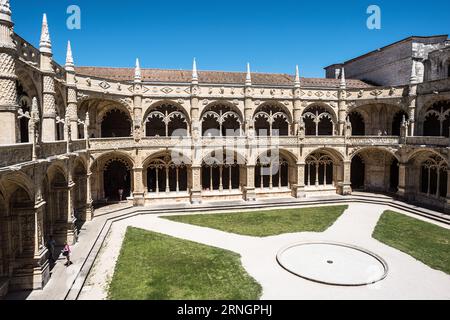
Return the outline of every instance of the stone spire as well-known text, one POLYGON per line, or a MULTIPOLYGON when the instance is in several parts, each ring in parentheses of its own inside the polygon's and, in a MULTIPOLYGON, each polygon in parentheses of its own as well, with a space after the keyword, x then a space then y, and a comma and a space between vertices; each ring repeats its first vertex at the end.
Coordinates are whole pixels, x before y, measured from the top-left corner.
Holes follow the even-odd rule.
POLYGON ((47 15, 44 13, 43 17, 42 28, 41 36, 40 41, 40 52, 43 53, 52 54, 52 48, 50 36, 47 19, 47 15))
POLYGON ((191 82, 194 84, 198 84, 198 74, 196 60, 194 57, 193 62, 192 74, 192 78, 191 82))
POLYGON ((412 68, 410 80, 410 84, 416 84, 418 83, 418 79, 416 71, 416 64, 414 59, 412 62, 412 68))
POLYGON ((74 71, 74 63, 72 51, 71 47, 71 43, 72 42, 68 41, 67 49, 66 60, 65 69, 68 71, 74 71))
POLYGON ((0 0, 0 20, 3 21, 12 22, 11 15, 12 14, 10 6, 10 1, 8 0, 0 0))
POLYGON ((136 62, 135 70, 135 74, 134 78, 135 82, 141 82, 142 80, 142 73, 139 60, 137 57, 136 62))
POLYGON ((251 86, 252 84, 251 71, 250 67, 250 63, 247 63, 247 71, 245 85, 247 86, 251 86))
POLYGON ((294 84, 295 88, 300 88, 301 85, 300 80, 300 76, 299 69, 298 65, 296 65, 296 69, 295 80, 294 84))
POLYGON ((346 84, 345 69, 343 66, 341 72, 340 85, 340 89, 344 89, 346 88, 346 84))

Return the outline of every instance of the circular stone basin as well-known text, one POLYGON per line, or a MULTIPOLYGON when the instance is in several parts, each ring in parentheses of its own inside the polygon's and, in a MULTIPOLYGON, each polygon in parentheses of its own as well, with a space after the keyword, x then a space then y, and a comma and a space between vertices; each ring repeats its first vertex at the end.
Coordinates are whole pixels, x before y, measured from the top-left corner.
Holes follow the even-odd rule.
POLYGON ((363 249, 351 245, 336 243, 322 242, 320 243, 300 243, 288 246, 280 251, 277 256, 278 263, 286 270, 296 275, 305 279, 324 284, 343 286, 361 286, 375 283, 384 279, 387 275, 388 271, 388 267, 385 261, 380 257, 375 254, 363 249))

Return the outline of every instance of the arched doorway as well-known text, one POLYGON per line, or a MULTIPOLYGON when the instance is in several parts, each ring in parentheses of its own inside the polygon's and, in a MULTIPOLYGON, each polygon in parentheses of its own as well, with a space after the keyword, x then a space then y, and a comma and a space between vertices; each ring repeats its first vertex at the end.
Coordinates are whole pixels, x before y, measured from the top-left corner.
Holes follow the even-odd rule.
POLYGON ((119 159, 112 159, 107 161, 104 167, 103 176, 104 188, 104 192, 106 200, 114 202, 119 201, 125 201, 127 197, 131 196, 131 169, 129 165, 125 160, 119 159))
POLYGON ((128 114, 121 110, 117 109, 112 109, 105 114, 102 121, 101 126, 101 136, 105 138, 110 137, 131 137, 131 120, 128 114))
POLYGON ((355 136, 364 136, 365 134, 365 125, 364 120, 360 113, 355 111, 350 113, 349 118, 350 121, 352 126, 352 135, 355 136))
POLYGON ((361 189, 371 192, 396 192, 398 185, 399 177, 398 179, 399 172, 398 161, 394 155, 385 148, 369 147, 358 151, 356 155, 353 157, 351 167, 351 178, 352 188, 361 189))
POLYGON ((351 179, 352 189, 355 190, 360 190, 364 189, 365 185, 365 166, 364 161, 361 156, 358 154, 353 157, 351 165, 351 179))

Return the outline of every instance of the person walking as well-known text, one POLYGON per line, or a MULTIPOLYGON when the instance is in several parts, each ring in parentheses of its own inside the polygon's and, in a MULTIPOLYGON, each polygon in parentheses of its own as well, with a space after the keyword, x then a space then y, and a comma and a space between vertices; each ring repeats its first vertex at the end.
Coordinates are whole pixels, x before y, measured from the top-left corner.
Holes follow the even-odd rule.
POLYGON ((55 251, 56 241, 54 240, 52 235, 50 235, 47 243, 47 247, 49 251, 50 255, 50 260, 54 262, 56 261, 55 251))
POLYGON ((63 256, 65 256, 67 260, 65 264, 63 264, 67 267, 71 265, 72 263, 70 259, 71 251, 70 247, 66 240, 64 247, 62 251, 63 256))

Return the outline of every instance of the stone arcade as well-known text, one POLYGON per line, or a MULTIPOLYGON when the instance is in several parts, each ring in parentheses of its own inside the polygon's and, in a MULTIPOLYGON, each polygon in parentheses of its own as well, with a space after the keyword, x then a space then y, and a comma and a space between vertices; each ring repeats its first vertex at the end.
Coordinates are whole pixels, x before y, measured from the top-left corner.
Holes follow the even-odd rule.
POLYGON ((121 191, 125 200, 139 207, 163 201, 199 203, 212 200, 239 199, 251 201, 265 197, 306 197, 320 193, 348 195, 357 190, 389 193, 406 200, 450 213, 449 136, 450 110, 450 43, 446 36, 412 37, 344 63, 326 67, 327 77, 322 79, 300 78, 298 67, 294 75, 252 73, 248 64, 246 73, 198 71, 194 60, 193 71, 142 69, 138 60, 135 68, 76 67, 69 42, 65 67, 53 61, 51 37, 46 15, 43 19, 39 50, 14 33, 9 0, 1 0, 0 8, 0 296, 11 290, 43 288, 49 278, 48 253, 45 244, 51 234, 59 242, 75 242, 81 223, 95 219, 93 204, 119 201, 121 191))

